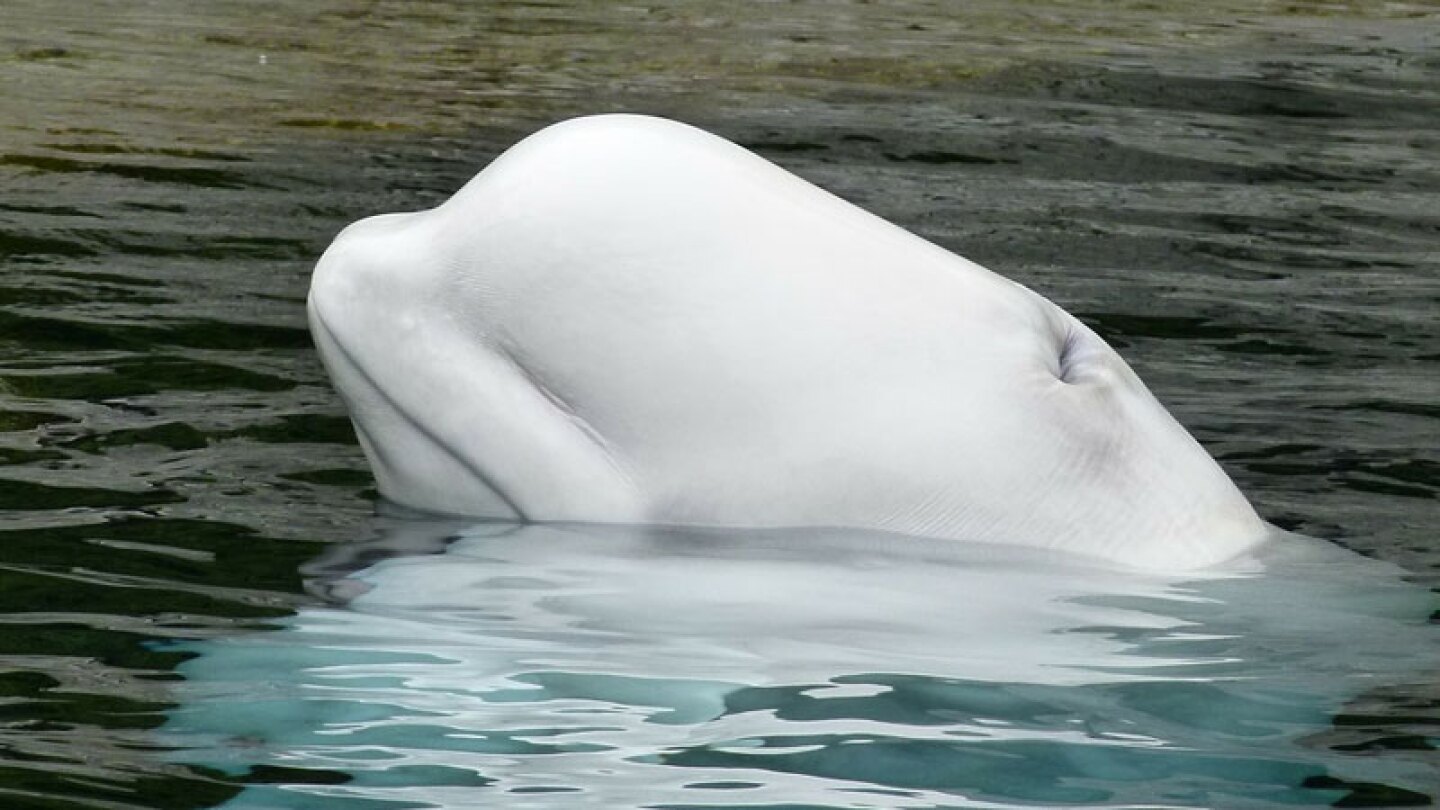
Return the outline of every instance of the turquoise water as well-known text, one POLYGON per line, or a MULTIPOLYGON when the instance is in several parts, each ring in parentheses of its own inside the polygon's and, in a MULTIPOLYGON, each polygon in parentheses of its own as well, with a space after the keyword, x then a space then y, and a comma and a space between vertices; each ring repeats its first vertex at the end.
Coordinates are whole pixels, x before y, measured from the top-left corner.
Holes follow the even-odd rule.
POLYGON ((389 807, 1294 807, 1360 799, 1416 802, 1435 771, 1419 758, 1361 759, 1341 753, 1350 700, 1370 689, 1433 675, 1435 631, 1423 622, 1433 595, 1402 580, 1397 570, 1300 537, 1290 538, 1263 563, 1196 579, 1117 573, 1072 560, 881 535, 817 531, 703 533, 592 526, 451 525, 413 521, 384 526, 370 542, 344 545, 309 566, 313 585, 334 603, 302 608, 267 631, 171 647, 198 656, 180 665, 179 705, 159 735, 185 761, 256 781, 226 808, 342 806, 389 807), (346 575, 358 561, 396 554, 346 575))
POLYGON ((389 806, 1116 807, 1413 806, 1440 798, 1434 593, 1440 566, 1440 355, 1436 12, 1432 4, 988 2, 949 6, 881 2, 624 6, 607 3, 62 3, 14 0, 0 39, 0 567, 0 806, 129 808, 352 806, 349 793, 389 806), (993 558, 853 537, 650 536, 617 530, 519 531, 508 540, 479 530, 376 517, 371 478, 303 327, 309 266, 343 224, 367 214, 435 205, 513 140, 557 118, 607 109, 665 114, 707 127, 900 224, 1045 293, 1111 340, 1272 521, 1326 542, 1261 574, 1188 582, 1133 579, 1057 561, 993 558))

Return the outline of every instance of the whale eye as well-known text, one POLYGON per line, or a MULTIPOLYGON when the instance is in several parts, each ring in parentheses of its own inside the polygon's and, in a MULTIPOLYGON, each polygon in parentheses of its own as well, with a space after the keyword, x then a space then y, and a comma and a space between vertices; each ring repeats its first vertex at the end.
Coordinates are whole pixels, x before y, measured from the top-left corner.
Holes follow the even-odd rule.
POLYGON ((1062 382, 1072 384, 1076 383, 1077 368, 1083 336, 1080 331, 1072 326, 1066 328, 1060 344, 1057 361, 1058 365, 1057 377, 1062 382))

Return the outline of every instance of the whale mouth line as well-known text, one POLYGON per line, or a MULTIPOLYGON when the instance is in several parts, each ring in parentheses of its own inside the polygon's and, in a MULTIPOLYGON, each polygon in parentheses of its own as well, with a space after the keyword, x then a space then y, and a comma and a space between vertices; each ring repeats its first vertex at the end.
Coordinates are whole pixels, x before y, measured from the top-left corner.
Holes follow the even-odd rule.
POLYGON ((529 385, 586 441, 593 444, 607 464, 626 486, 632 489, 636 488, 636 478, 624 464, 622 456, 614 445, 586 419, 576 409, 565 397, 522 361, 516 352, 502 342, 497 342, 493 348, 496 354, 507 363, 516 374, 529 385))
MULTIPOLYGON (((311 305, 309 309, 315 326, 329 344, 335 348, 340 358, 373 393, 389 409, 429 443, 471 474, 513 512, 516 520, 522 522, 531 522, 531 518, 516 500, 499 488, 494 480, 474 463, 455 452, 433 432, 384 390, 336 335, 317 306, 311 305)), ((365 443, 371 452, 384 455, 383 446, 373 441, 365 443)), ((353 417, 357 433, 363 433, 364 429, 353 417)))

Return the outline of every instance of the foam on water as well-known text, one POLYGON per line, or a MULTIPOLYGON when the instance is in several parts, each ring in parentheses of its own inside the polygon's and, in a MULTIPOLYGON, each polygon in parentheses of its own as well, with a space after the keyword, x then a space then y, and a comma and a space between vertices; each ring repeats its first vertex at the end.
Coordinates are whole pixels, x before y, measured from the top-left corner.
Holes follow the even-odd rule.
POLYGON ((1205 576, 1173 578, 1106 569, 1072 559, 883 535, 828 531, 729 533, 567 525, 448 524, 401 521, 371 543, 339 548, 310 567, 314 584, 336 602, 303 609, 272 631, 195 643, 165 739, 181 748, 179 759, 241 775, 270 774, 226 805, 233 808, 320 806, 343 798, 349 807, 709 807, 732 806, 901 807, 1025 807, 1050 804, 1116 807, 1263 807, 1327 803, 1362 781, 1400 789, 1424 787, 1425 769, 1400 761, 1355 763, 1314 742, 1352 697, 1421 676, 1437 655, 1435 629, 1424 625, 1432 596, 1401 581, 1391 568, 1297 536, 1284 535, 1260 557, 1205 576))

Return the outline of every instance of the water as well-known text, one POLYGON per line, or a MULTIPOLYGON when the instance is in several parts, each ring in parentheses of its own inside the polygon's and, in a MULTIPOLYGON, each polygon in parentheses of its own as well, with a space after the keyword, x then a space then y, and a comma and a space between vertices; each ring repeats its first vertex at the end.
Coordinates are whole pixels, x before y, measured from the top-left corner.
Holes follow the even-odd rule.
MULTIPOLYGON (((590 806, 1034 806, 1396 806, 1440 796, 1435 638, 1423 624, 1440 567, 1440 331, 1436 330, 1440 103, 1436 8, 1428 4, 973 3, 964 12, 914 3, 616 6, 608 3, 54 3, 11 0, 0 13, 0 335, 8 349, 0 363, 0 657, 0 803, 17 807, 297 806, 300 797, 347 790, 388 801, 590 806), (444 555, 391 560, 347 586, 400 530, 376 516, 368 472, 302 326, 309 265, 342 224, 366 214, 434 205, 507 144, 557 117, 617 109, 673 115, 725 135, 875 212, 1045 293, 1109 338, 1273 522, 1390 563, 1329 584, 1312 568, 1202 584, 1104 580, 1076 593, 1012 560, 986 567, 1050 597, 1059 617, 976 596, 1013 635, 989 633, 970 645, 945 621, 898 626, 893 617, 943 615, 945 576, 969 583, 972 567, 886 557, 816 568, 816 589, 751 588, 746 609, 709 625, 683 610, 688 593, 646 593, 674 622, 650 633, 595 601, 555 609, 456 581, 451 611, 417 615, 395 596, 402 568, 465 559, 471 536, 444 555), (340 634, 365 680, 347 686, 376 713, 356 721, 345 702, 296 716, 295 696, 327 681, 326 662, 272 652, 322 650, 340 634), (1234 656, 1233 681, 1193 684, 1168 671, 1136 698, 1117 674, 1160 648, 1199 669, 1234 656), (227 691, 275 694, 284 716, 245 731, 225 713, 227 691), (1091 626, 1130 628, 1096 650, 1054 630, 1088 623, 1095 598, 1122 613, 1091 626), (400 727, 322 756, 314 748, 326 722, 400 727), (1088 676, 1036 684, 1024 652, 1069 661, 1088 676), (535 647, 521 656, 496 617, 519 604, 535 647), (1090 717, 1125 725, 1122 742, 1078 743, 1090 717), (493 750, 456 742, 449 723, 498 734, 493 750), (556 715, 608 716, 604 730, 573 734, 556 715), (1178 631, 1191 621, 1235 639, 1210 648, 1178 631), (721 661, 742 627, 765 655, 721 661), (635 652, 590 656, 597 639, 628 633, 635 652), (797 646, 833 606, 836 624, 797 646), (1255 737, 1221 721, 1260 717, 1255 737), (591 625, 572 637, 551 614, 591 625), (1189 707, 1215 704, 1217 729, 1189 707), (1222 606, 1197 614, 1188 592, 1222 606)), ((741 573, 798 567, 736 540, 738 549, 653 564, 673 581, 716 577, 713 594, 733 593, 741 573)), ((523 571, 557 598, 586 583, 561 577, 566 559, 493 554, 486 565, 523 571)), ((620 539, 554 545, 654 584, 620 539)), ((416 529, 428 550, 463 528, 416 529)), ((508 576, 467 564, 475 578, 508 576)))
POLYGON ((1020 807, 1042 805, 1284 807, 1346 797, 1362 783, 1422 784, 1434 770, 1415 760, 1349 762, 1312 741, 1353 694, 1378 680, 1425 677, 1434 663, 1433 628, 1393 617, 1423 615, 1431 596, 1363 557, 1295 540, 1259 574, 1168 578, 1121 574, 1043 555, 836 531, 686 532, 595 526, 451 526, 413 522, 385 526, 370 543, 342 545, 307 569, 336 604, 305 607, 267 631, 177 646, 198 656, 181 665, 180 706, 160 734, 182 757, 231 774, 279 773, 283 787, 253 785, 226 808, 309 807, 318 798, 377 807, 725 807, 1020 807))

